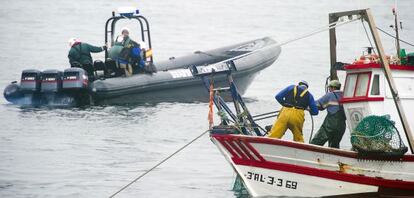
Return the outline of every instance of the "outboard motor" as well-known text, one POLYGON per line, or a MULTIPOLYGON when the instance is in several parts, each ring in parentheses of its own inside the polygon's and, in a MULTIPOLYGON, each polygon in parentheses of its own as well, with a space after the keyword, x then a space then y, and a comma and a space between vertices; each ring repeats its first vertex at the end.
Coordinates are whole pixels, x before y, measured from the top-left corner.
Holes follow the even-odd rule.
POLYGON ((86 105, 91 104, 92 101, 91 96, 89 93, 89 82, 87 73, 84 69, 80 68, 69 68, 65 70, 64 69, 62 88, 64 93, 74 98, 76 105, 86 105))
POLYGON ((43 101, 42 102, 47 104, 50 105, 60 105, 63 103, 59 100, 63 97, 61 93, 59 94, 57 93, 61 91, 62 87, 62 76, 63 76, 62 72, 54 69, 50 70, 47 70, 43 71, 42 75, 41 88, 42 97, 43 101))
POLYGON ((88 75, 87 74, 85 70, 81 68, 69 68, 65 70, 64 69, 63 77, 63 81, 62 88, 65 90, 74 90, 87 89, 89 85, 88 75))
POLYGON ((24 105, 37 105, 41 104, 42 101, 40 92, 41 86, 41 84, 42 72, 38 70, 33 69, 29 69, 27 70, 23 70, 22 72, 20 84, 20 90, 23 95, 22 99, 18 102, 19 104, 24 105))
POLYGON ((47 70, 43 71, 42 75, 41 90, 42 93, 56 93, 62 90, 62 72, 57 70, 52 69, 54 70, 52 70, 47 70))
POLYGON ((38 70, 33 69, 29 69, 27 70, 23 70, 22 72, 21 79, 20 90, 24 93, 37 93, 40 91, 41 83, 42 72, 38 70))

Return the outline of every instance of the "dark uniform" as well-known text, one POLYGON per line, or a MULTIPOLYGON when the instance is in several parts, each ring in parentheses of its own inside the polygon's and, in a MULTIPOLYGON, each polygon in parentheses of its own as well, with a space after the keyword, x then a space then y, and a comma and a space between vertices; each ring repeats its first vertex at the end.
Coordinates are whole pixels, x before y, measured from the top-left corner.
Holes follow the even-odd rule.
POLYGON ((345 132, 346 128, 346 118, 343 107, 339 102, 343 96, 343 92, 336 90, 328 93, 322 97, 317 101, 317 105, 320 110, 327 109, 328 112, 323 123, 318 131, 312 139, 310 143, 313 144, 323 146, 328 140, 328 147, 339 148, 340 142, 345 132))
POLYGON ((101 52, 106 49, 106 46, 100 47, 98 47, 85 43, 78 42, 78 43, 73 44, 69 52, 68 56, 71 67, 80 67, 84 69, 88 74, 90 80, 93 80, 94 74, 93 62, 92 58, 91 53, 96 53, 101 52))
POLYGON ((91 64, 92 66, 93 61, 92 59, 91 52, 94 53, 102 52, 106 48, 105 46, 101 47, 97 47, 89 44, 87 43, 75 43, 71 48, 69 51, 68 58, 69 58, 69 62, 72 66, 78 64, 82 65, 91 64))

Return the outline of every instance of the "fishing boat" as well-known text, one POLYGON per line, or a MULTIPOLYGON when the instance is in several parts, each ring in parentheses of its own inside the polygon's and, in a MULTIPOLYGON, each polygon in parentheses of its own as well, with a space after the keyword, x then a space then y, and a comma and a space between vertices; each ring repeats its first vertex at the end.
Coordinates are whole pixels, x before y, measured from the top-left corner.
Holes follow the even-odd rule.
MULTIPOLYGON (((231 60, 234 64, 235 70, 234 74, 241 93, 245 92, 250 84, 260 71, 273 64, 282 50, 273 39, 266 37, 206 51, 197 51, 184 57, 172 57, 167 60, 154 63, 151 42, 149 23, 145 17, 139 14, 138 10, 123 7, 119 12, 112 12, 112 16, 105 23, 105 41, 113 46, 116 39, 116 24, 121 20, 128 20, 137 22, 140 33, 139 41, 147 46, 143 51, 144 65, 155 67, 156 72, 140 72, 129 77, 111 75, 111 71, 117 69, 116 61, 111 56, 111 51, 105 50, 105 61, 96 60, 91 68, 68 68, 63 71, 53 70, 40 71, 35 69, 29 69, 22 71, 20 81, 14 81, 7 86, 4 91, 4 97, 11 103, 23 105, 73 105, 106 104, 121 104, 146 102, 181 101, 186 102, 203 101, 207 95, 202 90, 202 83, 193 76, 189 68, 193 66, 200 66, 208 68, 212 68, 231 60)), ((216 82, 225 81, 224 77, 217 76, 216 82)))
MULTIPOLYGON (((214 74, 203 73, 199 75, 210 92, 210 120, 212 115, 212 107, 214 103, 219 112, 221 123, 215 126, 210 122, 210 138, 237 174, 243 185, 252 197, 394 197, 414 197, 414 158, 413 151, 414 141, 413 134, 410 128, 414 127, 414 121, 412 111, 405 114, 403 109, 411 108, 414 104, 414 93, 412 88, 414 76, 414 66, 406 62, 403 66, 399 60, 396 64, 389 64, 383 50, 370 9, 330 13, 331 69, 331 78, 337 78, 337 73, 338 68, 345 70, 346 74, 343 103, 349 129, 353 133, 359 124, 366 123, 373 116, 384 118, 383 115, 390 114, 395 124, 391 120, 386 121, 396 133, 392 136, 383 137, 388 149, 381 151, 355 147, 351 150, 338 149, 266 137, 267 130, 257 124, 258 120, 270 117, 278 112, 273 112, 252 116, 249 112, 231 77, 232 70, 230 66, 220 72, 227 73, 229 86, 234 102, 234 111, 225 104, 219 95, 222 89, 216 88, 214 81, 209 80, 209 76, 214 74), (362 19, 369 24, 378 55, 376 59, 371 59, 366 62, 356 61, 350 64, 338 64, 336 58, 336 41, 335 28, 341 17, 362 19)), ((376 129, 378 123, 365 126, 376 129)), ((384 135, 386 133, 378 130, 376 136, 384 135)), ((351 135, 351 139, 361 137, 351 135)), ((366 136, 362 138, 373 138, 366 136)))

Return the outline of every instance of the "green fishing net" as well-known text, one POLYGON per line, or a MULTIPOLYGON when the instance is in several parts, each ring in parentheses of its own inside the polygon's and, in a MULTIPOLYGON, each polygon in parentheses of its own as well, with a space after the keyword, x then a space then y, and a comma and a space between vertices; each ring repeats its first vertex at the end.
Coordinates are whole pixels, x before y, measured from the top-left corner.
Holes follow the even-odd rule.
POLYGON ((404 154, 408 149, 404 144, 398 131, 395 126, 395 122, 391 121, 389 115, 383 116, 379 116, 371 115, 373 116, 368 116, 361 120, 351 134, 351 143, 353 147, 359 154, 371 156, 373 155, 394 156, 399 156, 404 154))

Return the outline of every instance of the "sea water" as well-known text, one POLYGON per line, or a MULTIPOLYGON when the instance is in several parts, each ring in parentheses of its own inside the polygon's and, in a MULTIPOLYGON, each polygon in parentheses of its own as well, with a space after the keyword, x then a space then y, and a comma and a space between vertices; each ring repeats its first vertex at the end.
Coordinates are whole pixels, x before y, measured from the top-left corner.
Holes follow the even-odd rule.
MULTIPOLYGON (((154 57, 155 61, 187 54, 199 50, 206 50, 254 39, 269 36, 280 42, 297 37, 326 25, 328 21, 328 13, 353 9, 371 8, 378 27, 391 32, 389 25, 393 24, 392 8, 396 2, 402 24, 401 39, 414 42, 414 15, 412 1, 368 0, 364 1, 320 0, 287 1, 283 0, 240 1, 232 0, 206 0, 202 1, 188 0, 163 1, 159 0, 130 1, 88 0, 65 1, 47 0, 2 0, 0 10, 0 88, 4 87, 13 80, 18 80, 23 69, 64 69, 68 67, 67 53, 69 49, 67 41, 72 36, 94 45, 104 45, 104 25, 113 10, 120 6, 137 6, 142 14, 150 20, 154 57)), ((149 103, 120 106, 98 106, 82 108, 25 108, 9 104, 1 97, 0 103, 0 197, 108 197, 141 174, 207 129, 208 103, 149 103)), ((119 194, 118 197, 235 197, 231 191, 235 176, 231 167, 206 135, 119 194)), ((284 46, 278 61, 259 74, 246 93, 247 104, 253 114, 257 114, 280 109, 274 98, 275 93, 287 86, 304 79, 310 83, 309 91, 317 98, 324 94, 325 79, 329 74, 329 44, 328 31, 284 46)), ((338 28, 338 60, 351 63, 369 44, 361 23, 356 23, 338 28)), ((395 44, 393 39, 381 34, 384 47, 387 53, 395 53, 395 44)), ((308 140, 311 132, 311 118, 307 114, 303 136, 308 140)), ((314 118, 315 132, 318 128, 324 117, 325 111, 314 118)), ((348 131, 342 141, 342 148, 350 148, 348 131)), ((129 21, 119 26, 129 25, 133 36, 137 29, 129 21)), ((273 118, 260 123, 267 126, 273 123, 273 118)), ((401 44, 409 52, 414 52, 413 47, 401 44)), ((103 59, 102 53, 93 55, 95 59, 103 59)), ((283 139, 293 139, 288 131, 283 139)))

